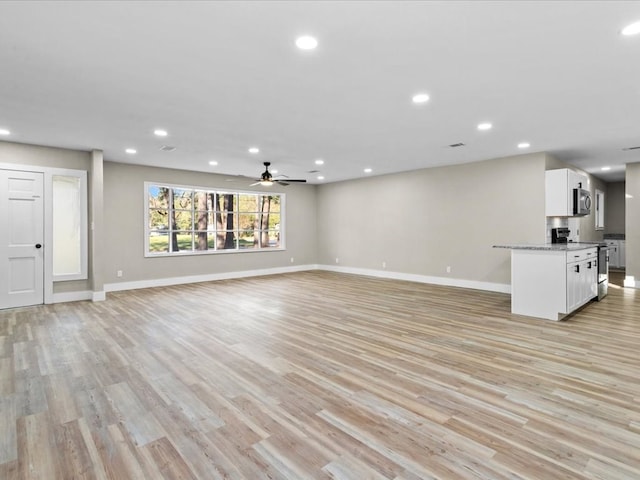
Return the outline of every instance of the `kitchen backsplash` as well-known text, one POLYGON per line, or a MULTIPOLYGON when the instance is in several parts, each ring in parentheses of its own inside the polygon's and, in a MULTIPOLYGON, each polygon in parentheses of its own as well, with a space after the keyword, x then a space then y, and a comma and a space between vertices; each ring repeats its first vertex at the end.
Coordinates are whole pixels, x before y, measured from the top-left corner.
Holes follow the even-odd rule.
POLYGON ((563 217, 546 217, 546 243, 551 243, 551 229, 560 227, 569 228, 570 232, 568 240, 574 242, 579 242, 579 218, 563 217))

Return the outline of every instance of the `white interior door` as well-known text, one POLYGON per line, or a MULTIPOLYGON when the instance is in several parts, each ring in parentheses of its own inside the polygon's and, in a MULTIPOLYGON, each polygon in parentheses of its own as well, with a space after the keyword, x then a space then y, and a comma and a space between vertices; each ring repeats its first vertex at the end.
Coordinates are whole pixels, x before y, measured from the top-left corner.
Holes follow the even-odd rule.
POLYGON ((43 173, 38 173, 7 170, 0 170, 0 308, 10 308, 44 303, 44 254, 43 241, 44 237, 43 184, 43 173))

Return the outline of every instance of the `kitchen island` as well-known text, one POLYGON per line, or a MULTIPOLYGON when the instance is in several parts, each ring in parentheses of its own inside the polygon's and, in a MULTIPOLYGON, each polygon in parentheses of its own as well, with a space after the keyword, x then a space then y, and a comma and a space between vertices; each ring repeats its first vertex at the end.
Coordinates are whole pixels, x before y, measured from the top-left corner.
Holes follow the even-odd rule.
POLYGON ((504 248, 511 249, 511 313, 558 321, 598 296, 597 243, 565 243, 563 244, 517 245, 495 245, 494 248, 504 248))

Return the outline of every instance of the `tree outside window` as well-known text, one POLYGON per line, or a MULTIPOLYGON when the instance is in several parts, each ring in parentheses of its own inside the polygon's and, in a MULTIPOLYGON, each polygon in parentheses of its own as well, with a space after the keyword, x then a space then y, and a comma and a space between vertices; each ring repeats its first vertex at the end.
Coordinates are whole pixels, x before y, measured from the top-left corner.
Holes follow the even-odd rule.
POLYGON ((146 254, 151 256, 183 253, 211 253, 225 251, 239 251, 273 249, 283 248, 283 240, 281 231, 283 195, 243 192, 218 191, 195 187, 181 187, 146 183, 147 207, 146 254))

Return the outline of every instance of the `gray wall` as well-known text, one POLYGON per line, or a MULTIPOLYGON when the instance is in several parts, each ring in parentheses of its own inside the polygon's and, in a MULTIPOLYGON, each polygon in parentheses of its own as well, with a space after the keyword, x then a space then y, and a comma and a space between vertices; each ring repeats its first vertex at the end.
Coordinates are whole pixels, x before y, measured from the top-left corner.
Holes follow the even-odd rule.
MULTIPOLYGON (((38 146, 0 141, 0 163, 16 164, 54 168, 63 168, 79 170, 90 172, 90 160, 91 156, 89 152, 57 148, 38 146)), ((85 280, 54 282, 53 287, 53 293, 84 291, 91 290, 91 278, 85 280)), ((93 262, 92 251, 89 251, 89 269, 91 270, 93 262)), ((91 190, 88 197, 91 202, 91 190)))
MULTIPOLYGON (((104 215, 101 251, 90 252, 89 264, 102 266, 101 282, 110 284, 283 267, 320 264, 332 266, 348 267, 381 270, 401 273, 500 284, 510 284, 510 255, 508 250, 491 249, 494 244, 545 242, 544 171, 549 168, 568 167, 543 152, 461 165, 434 168, 317 186, 293 185, 277 189, 286 195, 286 251, 151 258, 144 257, 144 181, 260 191, 259 187, 227 182, 224 176, 177 170, 104 162, 104 215), (125 272, 122 278, 115 277, 117 269, 125 272)), ((87 152, 0 142, 0 163, 79 169, 92 173, 92 154, 87 152)), ((626 200, 627 272, 640 280, 640 164, 629 164, 627 168, 626 192, 635 197, 626 200)), ((624 196, 620 185, 607 185, 589 175, 592 194, 596 187, 608 192, 607 207, 619 212, 616 198, 624 196)), ((91 290, 91 277, 88 281, 56 282, 54 293, 91 290)), ((593 228, 595 218, 591 215, 581 219, 581 240, 599 240, 602 234, 593 228)), ((607 231, 617 230, 615 217, 607 210, 607 231)))
POLYGON ((214 254, 148 258, 144 257, 144 181, 192 186, 217 187, 226 189, 264 191, 259 187, 250 188, 247 181, 226 182, 223 176, 198 172, 131 165, 104 161, 104 261, 104 283, 108 284, 220 273, 316 264, 317 239, 316 228, 316 187, 311 185, 292 185, 285 187, 276 187, 275 192, 286 194, 286 251, 214 254), (117 270, 123 270, 123 278, 116 277, 117 270), (295 263, 289 262, 292 256, 295 263))
POLYGON ((625 209, 625 182, 608 183, 605 195, 605 233, 625 234, 625 209))
POLYGON ((338 257, 340 267, 348 267, 381 270, 384 261, 388 271, 503 284, 510 284, 510 251, 491 248, 495 244, 520 243, 545 243, 544 178, 546 155, 539 153, 446 167, 435 168, 323 185, 318 188, 318 255, 320 264, 335 265, 338 257), (451 273, 446 272, 446 266, 451 266, 451 273))
POLYGON ((580 241, 603 241, 604 230, 596 230, 595 226, 596 214, 595 207, 596 189, 605 192, 605 227, 607 222, 606 215, 606 198, 607 184, 598 178, 583 171, 576 169, 575 170, 587 176, 589 180, 589 189, 591 193, 592 203, 591 213, 586 216, 580 217, 579 221, 580 227, 580 241))
POLYGON ((637 287, 640 287, 640 163, 626 164, 626 193, 628 196, 626 199, 626 273, 627 277, 632 276, 635 280, 637 287))

